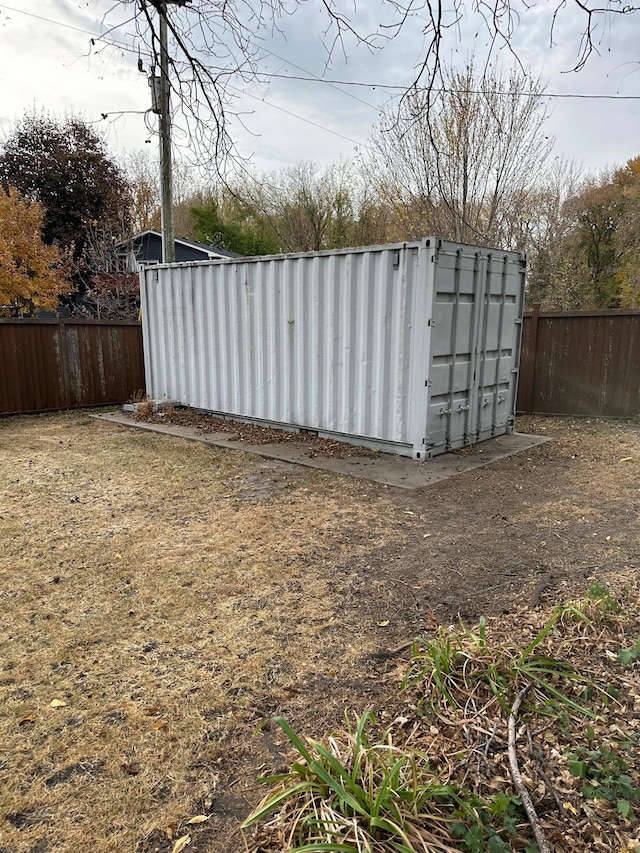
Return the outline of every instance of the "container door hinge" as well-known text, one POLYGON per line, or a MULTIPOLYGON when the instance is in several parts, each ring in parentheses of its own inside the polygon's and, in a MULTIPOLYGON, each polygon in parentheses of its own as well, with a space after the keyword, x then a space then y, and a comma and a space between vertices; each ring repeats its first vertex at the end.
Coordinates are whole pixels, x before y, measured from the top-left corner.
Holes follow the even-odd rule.
POLYGON ((431 387, 432 385, 432 381, 431 379, 427 379, 426 381, 425 379, 425 387, 431 387))
POLYGON ((432 318, 431 318, 427 320, 427 326, 430 327, 434 327, 435 325, 435 320, 432 318))

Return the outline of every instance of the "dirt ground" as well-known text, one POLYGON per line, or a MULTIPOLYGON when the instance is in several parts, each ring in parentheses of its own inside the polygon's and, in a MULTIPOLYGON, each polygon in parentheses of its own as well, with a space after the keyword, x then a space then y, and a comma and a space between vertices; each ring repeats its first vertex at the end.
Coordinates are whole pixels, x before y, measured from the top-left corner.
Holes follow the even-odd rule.
POLYGON ((264 794, 256 774, 279 766, 281 741, 267 720, 279 712, 301 731, 314 736, 342 723, 346 710, 372 708, 384 719, 398 690, 392 663, 373 656, 445 622, 502 614, 580 595, 593 579, 601 583, 640 567, 640 424, 547 418, 519 420, 518 430, 550 436, 550 443, 414 493, 107 425, 80 413, 0 420, 0 740, 0 852, 41 853, 90 849, 166 853, 189 831, 189 853, 242 851, 238 825, 264 794), (186 823, 200 813, 210 817, 201 823, 186 823))

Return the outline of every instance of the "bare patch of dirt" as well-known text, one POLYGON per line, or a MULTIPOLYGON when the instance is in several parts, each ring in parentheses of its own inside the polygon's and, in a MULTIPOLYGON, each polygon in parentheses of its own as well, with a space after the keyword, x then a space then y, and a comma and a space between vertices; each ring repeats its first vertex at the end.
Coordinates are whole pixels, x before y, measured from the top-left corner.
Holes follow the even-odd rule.
POLYGON ((602 582, 640 566, 640 432, 638 424, 529 418, 518 429, 550 435, 552 442, 414 493, 148 433, 137 433, 78 414, 0 420, 0 737, 5 747, 0 767, 0 847, 26 853, 40 844, 62 852, 94 848, 105 851, 170 849, 177 838, 190 834, 189 851, 232 853, 243 848, 237 827, 264 794, 256 774, 278 765, 283 742, 270 730, 269 717, 282 712, 300 731, 317 736, 343 723, 345 710, 370 708, 383 712, 397 697, 397 680, 385 678, 391 665, 370 657, 442 622, 505 614, 584 590, 592 577, 602 582), (203 824, 186 824, 199 813, 210 816, 203 824))
POLYGON ((482 615, 501 615, 562 597, 579 595, 592 579, 605 580, 623 568, 640 569, 640 425, 636 422, 609 422, 575 419, 529 418, 518 421, 518 431, 550 436, 551 442, 415 492, 393 492, 392 499, 396 511, 394 524, 402 530, 402 537, 356 563, 350 561, 339 588, 344 599, 359 613, 362 601, 376 601, 375 615, 390 623, 384 632, 389 646, 427 630, 432 616, 439 622, 475 621, 482 615))

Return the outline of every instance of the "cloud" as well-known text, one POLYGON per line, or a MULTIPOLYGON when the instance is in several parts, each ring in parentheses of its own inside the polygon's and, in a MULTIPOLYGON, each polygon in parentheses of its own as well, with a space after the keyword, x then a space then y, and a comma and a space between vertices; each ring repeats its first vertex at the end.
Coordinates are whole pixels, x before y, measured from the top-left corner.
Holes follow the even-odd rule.
MULTIPOLYGON (((279 20, 280 30, 264 28, 254 34, 254 43, 265 48, 260 65, 265 72, 376 84, 376 89, 273 77, 268 84, 234 81, 232 85, 248 94, 236 97, 235 108, 246 115, 230 119, 230 126, 242 155, 253 157, 257 167, 269 170, 304 158, 326 164, 353 155, 354 143, 366 143, 380 110, 396 90, 389 87, 406 85, 413 79, 428 43, 424 10, 413 15, 395 39, 385 39, 379 25, 392 21, 392 5, 384 0, 362 0, 355 10, 345 3, 351 22, 362 35, 378 31, 375 43, 385 48, 371 48, 347 34, 336 44, 320 4, 307 1, 279 20)), ((20 13, 0 14, 0 82, 3 88, 0 122, 8 123, 35 104, 56 112, 77 111, 104 128, 112 147, 141 148, 149 134, 142 115, 129 115, 102 122, 100 115, 147 109, 150 104, 147 80, 137 72, 137 54, 90 42, 90 35, 68 27, 99 33, 108 27, 120 24, 107 38, 133 45, 136 27, 124 23, 135 8, 130 2, 114 7, 112 0, 95 0, 89 5, 70 5, 67 0, 21 0, 23 11, 59 22, 52 25, 20 13)), ((563 73, 574 66, 584 21, 574 4, 569 4, 558 17, 552 49, 549 45, 550 7, 543 3, 523 10, 514 34, 513 46, 520 60, 547 81, 549 92, 640 95, 640 73, 628 73, 638 66, 637 44, 639 16, 614 20, 610 30, 598 30, 600 56, 594 54, 581 74, 563 73)), ((640 111, 634 101, 553 100, 549 131, 557 137, 556 151, 598 167, 610 162, 621 162, 639 153, 640 111)), ((456 29, 447 30, 442 57, 448 62, 464 62, 473 54, 486 52, 489 38, 477 19, 469 17, 456 29)), ((514 59, 503 46, 495 56, 506 65, 514 59)))

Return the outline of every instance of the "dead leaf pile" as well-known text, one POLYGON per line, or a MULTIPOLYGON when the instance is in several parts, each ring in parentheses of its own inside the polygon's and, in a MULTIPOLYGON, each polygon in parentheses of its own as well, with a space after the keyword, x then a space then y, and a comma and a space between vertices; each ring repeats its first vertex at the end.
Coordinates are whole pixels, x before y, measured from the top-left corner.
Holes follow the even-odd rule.
POLYGON ((249 445, 260 445, 293 443, 308 446, 308 456, 329 456, 337 458, 346 458, 355 456, 374 457, 379 455, 378 451, 319 437, 311 432, 290 431, 227 420, 189 407, 175 409, 169 408, 159 412, 144 409, 131 415, 132 419, 145 422, 193 427, 203 434, 208 434, 220 432, 229 434, 229 440, 243 442, 249 445))

